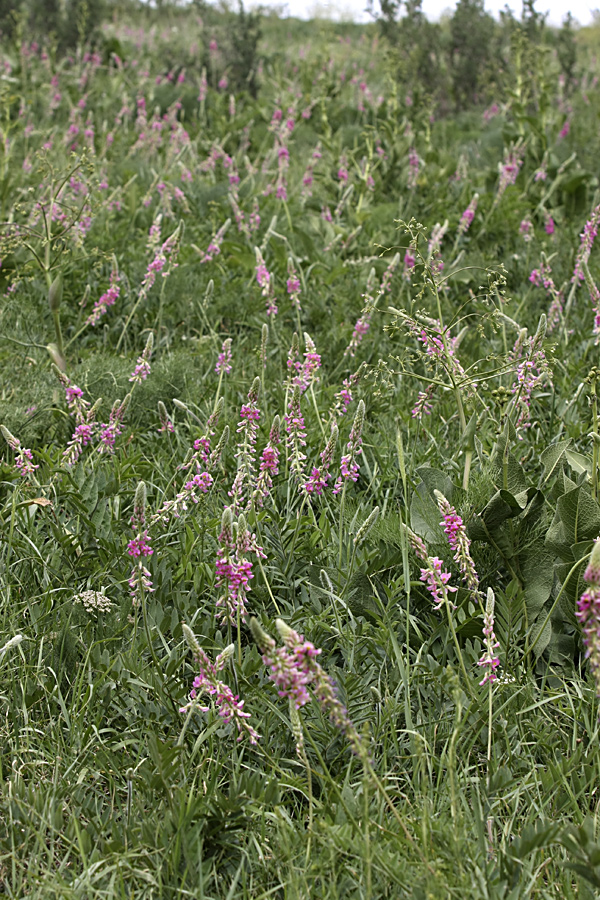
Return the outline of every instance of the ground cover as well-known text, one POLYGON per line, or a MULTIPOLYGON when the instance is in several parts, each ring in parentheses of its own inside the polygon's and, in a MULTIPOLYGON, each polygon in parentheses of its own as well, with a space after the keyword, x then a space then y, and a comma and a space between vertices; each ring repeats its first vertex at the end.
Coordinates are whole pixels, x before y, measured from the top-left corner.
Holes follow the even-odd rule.
POLYGON ((278 23, 256 69, 256 91, 241 89, 221 34, 189 14, 164 27, 114 22, 106 29, 105 55, 84 49, 61 59, 34 43, 3 47, 2 74, 0 394, 3 452, 0 468, 0 700, 2 711, 0 868, 4 893, 13 897, 588 897, 600 884, 596 807, 598 772, 598 570, 593 549, 600 530, 597 387, 600 323, 596 234, 600 216, 597 170, 600 97, 595 65, 586 51, 572 80, 561 78, 556 57, 517 31, 506 55, 506 89, 485 107, 446 117, 417 90, 399 90, 394 63, 373 28, 344 34, 333 45, 300 39, 282 50, 278 23))

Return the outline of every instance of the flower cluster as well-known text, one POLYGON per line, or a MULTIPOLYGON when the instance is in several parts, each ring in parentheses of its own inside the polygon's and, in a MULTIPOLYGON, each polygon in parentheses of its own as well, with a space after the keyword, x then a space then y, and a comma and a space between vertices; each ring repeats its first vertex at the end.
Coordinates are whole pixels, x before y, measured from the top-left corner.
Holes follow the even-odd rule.
POLYGON ((284 418, 287 434, 287 445, 289 456, 290 475, 296 480, 300 482, 306 457, 301 448, 306 446, 306 433, 304 420, 301 410, 301 393, 299 385, 295 385, 289 405, 289 412, 284 418))
POLYGON ((231 362, 232 358, 232 353, 231 349, 232 345, 232 338, 228 338, 222 343, 222 348, 217 360, 215 367, 215 372, 219 374, 223 373, 228 375, 232 370, 231 362))
POLYGON ((448 584, 451 577, 451 573, 443 571, 444 561, 437 557, 427 557, 425 567, 420 570, 420 579, 426 586, 433 598, 434 602, 434 609, 439 610, 447 603, 450 603, 448 594, 452 592, 456 592, 457 588, 448 584))
POLYGON ((594 209, 581 234, 581 243, 576 258, 573 275, 571 281, 574 283, 584 281, 584 275, 583 264, 588 262, 594 242, 598 232, 598 226, 600 222, 600 204, 594 208, 594 209))
POLYGON ((465 234, 472 224, 478 204, 479 195, 476 192, 469 204, 462 214, 459 223, 457 231, 458 235, 462 235, 465 234))
POLYGON ((588 564, 583 577, 587 586, 577 603, 576 616, 582 629, 585 656, 589 660, 596 687, 596 693, 600 698, 600 539, 596 538, 588 564))
POLYGON ((0 431, 7 444, 15 452, 15 466, 21 476, 25 478, 31 476, 39 466, 33 463, 33 456, 31 450, 22 446, 19 440, 11 434, 5 426, 1 424, 0 431))
POLYGON ((373 296, 375 284, 375 269, 372 268, 368 276, 365 294, 363 294, 364 306, 362 314, 355 324, 353 333, 349 344, 344 352, 344 356, 354 356, 363 338, 369 330, 371 322, 376 306, 376 300, 373 296))
POLYGON ((236 432, 241 435, 235 454, 237 461, 237 472, 229 494, 232 499, 235 512, 245 503, 249 506, 256 486, 255 461, 255 448, 260 418, 260 410, 258 406, 258 398, 260 386, 260 380, 257 376, 247 396, 247 402, 240 407, 240 420, 236 432))
POLYGON ((144 594, 153 591, 151 574, 142 561, 153 554, 153 550, 149 542, 149 537, 146 525, 146 489, 145 482, 140 481, 136 490, 134 501, 134 510, 131 519, 131 524, 136 536, 128 542, 127 550, 128 554, 137 560, 137 564, 133 567, 128 581, 134 609, 139 605, 144 594))
POLYGON ((201 706, 196 702, 199 694, 203 692, 214 698, 218 715, 227 723, 234 723, 238 731, 238 741, 247 736, 251 744, 256 744, 260 736, 247 720, 251 717, 244 709, 244 701, 239 699, 239 695, 234 695, 230 687, 220 680, 218 673, 224 668, 234 651, 233 645, 226 647, 212 662, 200 646, 192 630, 184 623, 182 627, 184 636, 191 650, 200 673, 195 677, 190 695, 190 702, 179 709, 182 713, 194 708, 198 709, 204 712, 208 711, 208 707, 201 706))
POLYGON ((145 380, 150 373, 150 365, 149 361, 153 347, 153 335, 150 333, 141 356, 137 360, 136 366, 128 381, 138 384, 145 380))
POLYGON ((253 578, 253 562, 247 558, 250 552, 259 559, 265 558, 264 551, 257 542, 255 535, 248 530, 245 518, 242 513, 234 527, 232 511, 231 507, 225 507, 221 523, 221 531, 218 538, 220 546, 217 552, 216 571, 216 587, 222 591, 216 601, 217 617, 223 623, 235 624, 238 616, 245 622, 246 616, 247 595, 250 588, 250 582, 253 578))
POLYGON ((543 315, 537 333, 528 339, 520 335, 513 349, 513 355, 515 359, 519 358, 521 347, 523 355, 517 365, 516 378, 511 389, 514 399, 514 405, 517 412, 517 419, 516 426, 517 430, 529 428, 531 424, 531 399, 534 389, 543 383, 551 383, 551 374, 542 344, 546 328, 546 319, 543 315))
POLYGON ((522 164, 524 152, 524 147, 517 145, 506 154, 503 163, 499 164, 500 177, 494 205, 498 203, 506 190, 508 186, 515 184, 518 175, 522 164))
POLYGON ((280 427, 280 415, 274 417, 269 436, 269 440, 262 452, 259 464, 259 471, 254 499, 258 506, 263 506, 265 499, 269 496, 273 483, 273 478, 279 473, 279 459, 280 455, 279 446, 281 440, 280 427))
POLYGON ((443 519, 440 524, 443 528, 451 549, 455 552, 454 559, 460 570, 464 580, 470 590, 479 591, 479 577, 470 553, 470 542, 462 519, 454 508, 442 493, 436 490, 435 495, 443 519))
POLYGON ((301 290, 301 283, 294 265, 291 256, 288 260, 288 268, 287 291, 294 307, 299 312, 301 312, 300 296, 301 290))
POLYGON ((86 320, 85 325, 97 325, 100 320, 110 307, 114 305, 120 294, 120 288, 119 284, 120 276, 115 263, 111 272, 109 286, 107 290, 95 303, 92 311, 90 315, 86 320))
POLYGON ((266 267, 265 262, 260 249, 256 247, 256 279, 262 290, 262 295, 265 299, 267 310, 267 315, 276 315, 278 311, 273 285, 273 277, 266 267))
POLYGON ((312 471, 308 479, 302 486, 305 493, 311 496, 314 495, 320 496, 325 489, 331 476, 329 470, 332 462, 338 435, 338 429, 336 424, 332 424, 331 433, 329 440, 320 455, 321 461, 321 467, 313 467, 312 471))
POLYGON ((103 612, 109 612, 114 606, 113 602, 103 593, 90 590, 86 590, 76 595, 73 599, 75 604, 82 604, 85 610, 90 613, 103 612))
POLYGON ((228 218, 215 234, 211 240, 205 252, 203 252, 196 247, 193 248, 200 254, 200 263, 203 264, 212 261, 221 251, 221 246, 231 223, 231 219, 228 218))
POLYGON ((478 661, 478 665, 485 668, 485 673, 480 685, 493 682, 497 680, 497 675, 496 670, 500 664, 496 651, 499 645, 494 632, 494 611, 495 599, 493 590, 488 588, 483 630, 484 640, 484 652, 482 656, 478 661))
POLYGON ((430 415, 432 411, 431 400, 434 389, 434 384, 429 384, 425 391, 419 392, 416 403, 411 412, 412 417, 421 419, 423 415, 430 415))
POLYGON ((357 482, 359 474, 359 467, 356 459, 362 445, 362 432, 364 423, 365 409, 364 401, 361 399, 359 403, 347 445, 346 444, 347 453, 341 458, 340 475, 335 483, 333 491, 334 495, 339 493, 344 485, 350 481, 357 482))
POLYGON ((298 710, 310 701, 309 687, 312 689, 316 702, 334 725, 346 738, 355 754, 366 760, 368 753, 363 741, 349 717, 348 713, 338 697, 335 683, 316 660, 322 652, 279 618, 275 624, 284 646, 277 647, 276 642, 262 628, 254 617, 250 623, 253 635, 263 654, 263 661, 269 670, 269 675, 277 687, 279 696, 289 699, 294 709, 298 710))

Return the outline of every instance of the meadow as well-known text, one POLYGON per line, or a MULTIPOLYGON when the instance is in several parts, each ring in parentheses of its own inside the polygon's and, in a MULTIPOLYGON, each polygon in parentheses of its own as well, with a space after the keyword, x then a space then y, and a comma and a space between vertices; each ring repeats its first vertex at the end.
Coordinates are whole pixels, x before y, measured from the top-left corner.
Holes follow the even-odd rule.
POLYGON ((453 110, 400 70, 394 49, 377 28, 266 21, 260 42, 250 16, 236 30, 193 9, 117 15, 103 26, 102 42, 65 52, 20 33, 0 45, 0 272, 0 884, 11 898, 248 898, 462 898, 592 898, 600 887, 599 781, 600 593, 599 413, 600 261, 594 243, 600 220, 598 31, 579 34, 577 63, 565 67, 556 48, 515 24, 503 48, 501 75, 474 101, 453 110))

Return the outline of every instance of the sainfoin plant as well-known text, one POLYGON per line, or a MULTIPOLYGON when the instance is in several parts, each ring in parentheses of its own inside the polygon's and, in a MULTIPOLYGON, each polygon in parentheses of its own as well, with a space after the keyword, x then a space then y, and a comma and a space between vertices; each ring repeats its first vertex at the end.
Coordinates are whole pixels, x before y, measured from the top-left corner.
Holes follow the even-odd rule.
POLYGON ((598 338, 600 331, 599 209, 594 176, 600 96, 593 28, 582 34, 572 57, 571 26, 554 33, 529 10, 522 28, 461 5, 451 19, 452 56, 441 30, 407 7, 400 24, 311 27, 310 43, 297 23, 264 16, 253 13, 165 6, 122 12, 63 55, 64 16, 48 45, 33 35, 39 20, 32 4, 25 19, 0 16, 0 70, 6 91, 0 207, 0 704, 3 714, 0 874, 10 897, 354 897, 583 897, 600 883, 595 813, 600 655, 598 338), (490 30, 496 65, 475 71, 490 30))

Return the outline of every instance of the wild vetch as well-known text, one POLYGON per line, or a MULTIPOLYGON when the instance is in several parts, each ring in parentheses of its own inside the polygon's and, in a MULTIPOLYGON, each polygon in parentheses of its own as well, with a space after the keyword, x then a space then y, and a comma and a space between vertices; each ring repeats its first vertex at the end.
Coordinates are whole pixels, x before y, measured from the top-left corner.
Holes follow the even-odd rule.
POLYGON ((349 344, 344 352, 344 356, 348 355, 354 356, 364 336, 369 330, 372 317, 376 307, 376 298, 373 297, 375 285, 375 269, 371 268, 367 279, 366 290, 363 295, 364 305, 363 313, 354 326, 354 330, 349 344))
POLYGON ((15 455, 14 466, 22 477, 27 478, 33 475, 34 471, 40 466, 33 463, 33 455, 31 450, 22 446, 20 442, 4 425, 0 425, 0 431, 9 447, 14 451, 15 455))
POLYGON ((129 541, 126 552, 137 561, 130 574, 129 583, 131 597, 134 608, 138 606, 142 600, 145 593, 153 592, 151 574, 144 564, 142 560, 152 555, 154 551, 150 545, 148 531, 146 527, 146 487, 144 482, 140 481, 137 487, 134 500, 134 510, 130 521, 135 534, 134 538, 129 541))
POLYGON ((228 338, 223 342, 221 351, 218 356, 217 362, 215 366, 215 372, 219 374, 223 373, 228 375, 232 370, 231 362, 232 358, 232 354, 231 350, 232 342, 232 338, 228 338))
POLYGON ((259 472, 257 480, 257 487, 254 496, 254 500, 258 507, 263 506, 265 499, 269 497, 273 482, 273 478, 279 473, 279 455, 280 457, 279 445, 281 440, 280 427, 280 415, 274 417, 269 436, 269 440, 261 455, 259 465, 259 472))
POLYGON ((585 279, 583 265, 588 263, 593 245, 598 232, 598 226, 600 222, 600 204, 593 209, 589 220, 585 224, 584 229, 580 236, 581 242, 576 258, 573 274, 571 281, 574 283, 581 282, 585 279))
POLYGON ((247 403, 243 404, 240 410, 240 420, 236 432, 241 435, 235 454, 238 467, 236 475, 229 494, 232 499, 234 512, 238 510, 245 504, 249 506, 256 487, 255 458, 256 452, 255 448, 260 418, 260 410, 258 406, 258 399, 260 387, 260 379, 256 377, 247 397, 247 403))
POLYGON ((159 400, 158 403, 158 411, 160 423, 160 427, 159 431, 162 433, 174 433, 174 427, 171 419, 163 402, 159 400))
POLYGON ((331 476, 329 471, 333 458, 338 436, 338 429, 335 423, 331 427, 331 433, 326 445, 320 455, 321 459, 321 463, 320 467, 313 467, 310 476, 302 486, 305 493, 311 496, 315 495, 320 496, 325 489, 331 476))
POLYGON ((522 353, 521 358, 517 365, 516 378, 510 391, 513 395, 512 408, 517 414, 515 425, 517 431, 531 427, 531 399, 534 389, 543 383, 551 383, 551 374, 543 347, 543 341, 546 332, 547 322, 545 315, 541 315, 536 334, 529 338, 523 338, 520 334, 512 353, 516 357, 522 353), (520 341, 522 346, 517 347, 520 341))
POLYGON ((151 332, 147 339, 142 355, 138 357, 136 366, 129 379, 129 381, 135 384, 139 384, 147 378, 150 372, 150 362, 149 362, 153 347, 154 339, 153 335, 151 332))
POLYGON ((495 599, 493 590, 488 588, 483 630, 484 640, 484 652, 478 663, 479 666, 484 667, 485 673, 480 685, 493 682, 497 680, 496 670, 500 664, 496 651, 500 645, 495 636, 494 631, 494 611, 495 599))
POLYGON ((244 701, 239 699, 239 695, 234 695, 230 687, 217 677, 234 653, 234 645, 228 645, 212 662, 200 646, 194 634, 187 624, 183 623, 182 630, 186 641, 192 653, 199 672, 193 682, 189 703, 179 709, 183 713, 196 709, 206 713, 210 707, 201 706, 197 701, 199 694, 205 693, 214 698, 218 715, 227 723, 234 723, 238 731, 238 742, 246 735, 251 744, 256 744, 260 736, 247 720, 251 717, 244 709, 244 701))
POLYGON ((303 472, 304 464, 306 457, 301 448, 306 446, 306 433, 304 420, 301 410, 301 388, 295 384, 290 402, 288 414, 284 418, 287 435, 287 445, 290 474, 295 481, 300 482, 303 472))
POLYGON ((494 202, 494 207, 498 204, 508 186, 515 184, 518 175, 521 167, 525 149, 521 144, 517 144, 506 153, 503 162, 499 164, 499 180, 497 192, 494 202))
POLYGON ((110 307, 114 305, 120 294, 120 284, 119 286, 120 277, 115 259, 110 277, 110 283, 107 290, 95 303, 92 312, 84 324, 95 326, 107 312, 110 307))
POLYGON ((265 299, 267 310, 267 315, 276 315, 278 311, 273 285, 273 279, 272 275, 267 268, 261 250, 255 247, 256 259, 256 278, 258 283, 262 290, 262 295, 265 299))
POLYGON ((269 670, 269 675, 277 687, 279 696, 291 700, 296 710, 306 705, 310 701, 309 686, 313 692, 316 702, 334 725, 346 738, 355 754, 362 759, 368 759, 368 751, 361 737, 349 717, 347 711, 339 699, 334 681, 317 662, 317 657, 323 652, 279 619, 275 622, 277 630, 284 644, 284 647, 277 647, 276 642, 262 628, 254 617, 250 623, 253 636, 263 654, 263 661, 269 670))
POLYGON ((205 252, 203 252, 193 244, 193 247, 200 256, 200 263, 203 264, 212 261, 221 251, 221 246, 225 236, 231 224, 231 220, 227 219, 221 227, 215 234, 211 240, 205 252))
POLYGON ((353 423, 348 442, 346 446, 347 453, 341 458, 340 474, 334 486, 333 493, 338 494, 349 481, 356 482, 359 476, 359 466, 357 461, 357 457, 362 445, 362 432, 364 423, 365 411, 364 400, 360 399, 353 423))
POLYGON ((441 492, 435 490, 434 494, 443 519, 440 524, 443 528, 451 549, 455 552, 454 559, 460 570, 464 580, 470 590, 477 592, 479 588, 479 577, 470 553, 470 540, 467 535, 463 521, 455 509, 441 492))
POLYGON ((465 234, 472 224, 478 204, 479 195, 475 193, 469 204, 462 214, 459 223, 457 231, 457 236, 465 234))
POLYGON ((420 579, 426 586, 434 601, 434 608, 437 612, 443 607, 454 608, 454 604, 450 603, 449 593, 457 592, 457 588, 448 584, 451 577, 451 573, 443 571, 444 561, 437 557, 431 557, 427 556, 425 561, 426 563, 425 567, 420 569, 420 579))
POLYGON ((596 687, 596 694, 600 698, 600 538, 596 538, 583 578, 587 585, 586 589, 580 597, 577 604, 576 616, 581 627, 585 652, 585 657, 589 660, 596 687))
POLYGON ((246 619, 246 611, 247 596, 253 576, 253 563, 247 557, 251 553, 260 559, 265 558, 264 552, 257 542, 255 535, 248 530, 244 514, 240 515, 238 522, 234 524, 231 507, 225 507, 222 517, 220 534, 218 538, 220 546, 217 553, 215 586, 222 590, 216 602, 217 618, 222 622, 232 625, 246 619))
POLYGON ((301 283, 291 257, 288 257, 288 277, 286 285, 293 307, 299 312, 301 312, 300 296, 301 290, 301 283))

